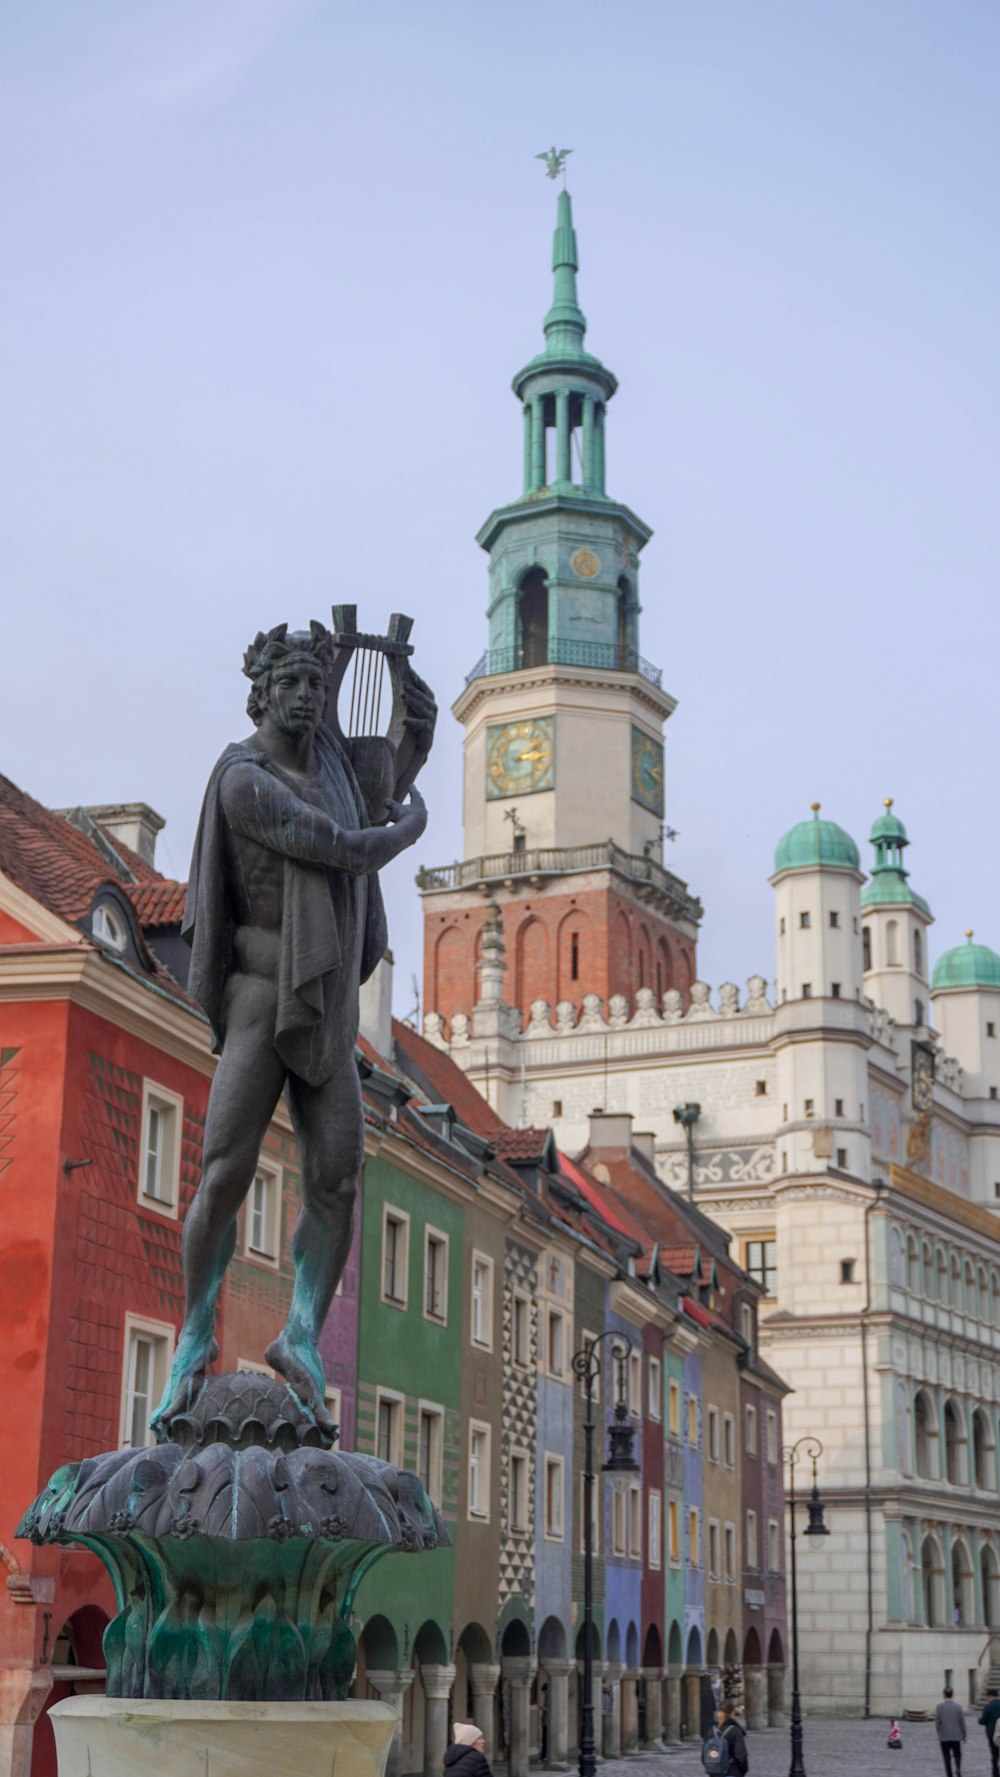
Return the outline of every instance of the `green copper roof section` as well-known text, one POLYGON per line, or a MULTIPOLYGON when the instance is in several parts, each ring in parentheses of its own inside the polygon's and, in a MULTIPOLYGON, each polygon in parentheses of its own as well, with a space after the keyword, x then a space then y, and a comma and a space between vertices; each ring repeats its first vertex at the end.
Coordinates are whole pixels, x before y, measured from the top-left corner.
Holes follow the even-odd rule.
POLYGON ((932 979, 932 991, 946 991, 950 989, 988 988, 1000 989, 1000 955, 990 947, 972 942, 974 935, 970 930, 966 943, 944 953, 935 964, 932 979))
POLYGON ((903 864, 903 852, 910 842, 904 824, 894 812, 892 798, 886 798, 883 812, 874 823, 869 839, 876 853, 870 881, 862 888, 861 905, 863 909, 883 905, 908 905, 916 907, 930 919, 934 917, 927 902, 912 889, 908 881, 908 873, 903 864))
POLYGON ((570 194, 564 190, 557 195, 557 219, 553 241, 552 268, 554 275, 554 290, 553 303, 545 318, 546 351, 561 357, 569 357, 582 353, 586 322, 577 300, 576 275, 579 263, 575 230, 573 226, 570 194))
POLYGON ((857 846, 851 837, 835 822, 820 819, 820 803, 813 803, 813 818, 799 823, 780 839, 775 853, 774 874, 785 870, 823 867, 859 870, 860 858, 857 846))

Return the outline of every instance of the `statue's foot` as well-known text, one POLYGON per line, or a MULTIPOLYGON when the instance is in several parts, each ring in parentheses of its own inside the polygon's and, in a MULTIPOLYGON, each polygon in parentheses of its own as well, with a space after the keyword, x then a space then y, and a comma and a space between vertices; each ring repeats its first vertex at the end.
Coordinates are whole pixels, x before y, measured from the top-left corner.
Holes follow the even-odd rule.
POLYGON ((320 1430, 332 1438, 337 1429, 327 1409, 325 1399, 325 1377, 314 1344, 306 1338, 297 1339, 287 1326, 282 1333, 266 1347, 265 1358, 268 1364, 285 1378, 303 1404, 312 1414, 320 1430))
POLYGON ((165 1426, 175 1414, 189 1410, 194 1403, 205 1381, 208 1365, 218 1360, 219 1350, 216 1339, 211 1335, 206 1339, 196 1340, 185 1335, 183 1330, 164 1396, 150 1418, 151 1427, 165 1426))

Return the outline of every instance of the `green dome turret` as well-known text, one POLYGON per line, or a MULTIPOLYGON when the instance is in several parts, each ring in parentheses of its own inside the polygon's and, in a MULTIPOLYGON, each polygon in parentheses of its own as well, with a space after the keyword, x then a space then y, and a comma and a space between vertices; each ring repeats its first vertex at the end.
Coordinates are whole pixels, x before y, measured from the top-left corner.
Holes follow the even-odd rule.
POLYGON ((774 874, 791 869, 812 869, 818 867, 857 870, 861 867, 858 847, 848 833, 835 822, 820 819, 820 803, 813 803, 813 819, 800 822, 782 837, 775 851, 774 874))
POLYGON ((970 930, 966 936, 966 943, 944 953, 933 967, 932 992, 975 988, 992 988, 1000 991, 1000 954, 987 946, 973 942, 973 934, 970 930))
POLYGON ((876 906, 907 905, 916 907, 930 919, 934 917, 927 902, 913 890, 908 881, 908 873, 903 864, 903 853, 910 842, 904 823, 893 811, 893 799, 886 798, 883 811, 873 824, 870 839, 875 851, 875 860, 870 881, 864 886, 861 895, 862 910, 876 906))

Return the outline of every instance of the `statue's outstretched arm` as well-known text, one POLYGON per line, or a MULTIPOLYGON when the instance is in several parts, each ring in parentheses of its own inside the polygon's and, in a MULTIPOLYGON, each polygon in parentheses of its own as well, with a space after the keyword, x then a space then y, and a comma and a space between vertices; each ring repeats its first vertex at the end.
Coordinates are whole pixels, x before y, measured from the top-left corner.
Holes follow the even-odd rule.
POLYGON ((389 825, 359 830, 344 829, 319 810, 304 802, 268 771, 249 763, 236 763, 226 771, 221 784, 222 807, 233 832, 285 857, 313 865, 338 868, 355 875, 375 873, 416 840, 426 825, 426 807, 415 790, 408 805, 389 804, 389 825))

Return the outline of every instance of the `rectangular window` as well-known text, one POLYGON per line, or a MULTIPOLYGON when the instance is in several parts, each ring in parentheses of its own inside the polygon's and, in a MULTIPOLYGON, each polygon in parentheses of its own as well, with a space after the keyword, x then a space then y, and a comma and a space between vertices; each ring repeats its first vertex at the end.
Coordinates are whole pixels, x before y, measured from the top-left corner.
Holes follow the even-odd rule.
POLYGON ((839 927, 839 911, 831 910, 829 914, 829 923, 830 927, 835 929, 839 927))
POLYGON ((673 1563, 679 1562, 681 1558, 680 1533, 680 1504, 674 1497, 668 1501, 667 1514, 668 1546, 669 1560, 673 1563))
POLYGON ((122 1448, 151 1446, 155 1440, 149 1421, 165 1389, 174 1348, 174 1328, 168 1324, 149 1321, 127 1314, 125 1318, 121 1402, 119 1424, 119 1438, 122 1448))
POLYGON ((614 1487, 612 1491, 612 1552, 623 1557, 626 1553, 626 1499, 624 1491, 614 1487))
POLYGON ((812 1118, 815 1113, 814 1099, 807 1097, 804 1101, 804 1114, 806 1118, 812 1118))
POLYGON ((440 1506, 442 1502, 443 1438, 444 1416, 441 1408, 421 1402, 419 1410, 418 1432, 419 1436, 418 1461, 418 1476, 433 1504, 440 1506))
POLYGON ((385 1205, 383 1212, 382 1298, 395 1307, 406 1307, 408 1288, 408 1261, 409 1217, 403 1212, 385 1205))
POLYGON ((720 1573, 720 1527, 718 1521, 710 1520, 708 1526, 708 1565, 709 1577, 718 1580, 720 1573))
POLYGON ((650 1419, 659 1422, 662 1418, 662 1371, 660 1358, 650 1357, 649 1362, 649 1392, 648 1411, 650 1419))
POLYGON ((549 1309, 547 1313, 546 1358, 546 1367, 548 1375, 559 1380, 564 1379, 566 1350, 565 1327, 565 1317, 560 1311, 549 1309))
POLYGON ((551 1540, 562 1540, 564 1535, 564 1499, 565 1479, 563 1457, 546 1454, 544 1460, 544 1536, 551 1540))
POLYGON ((690 1445, 698 1446, 698 1401, 695 1395, 689 1394, 687 1404, 687 1440, 690 1445))
POLYGON ((752 1348, 754 1344, 754 1314, 753 1305, 744 1302, 741 1306, 741 1316, 742 1334, 748 1345, 752 1348))
POLYGON ((837 982, 831 982, 831 997, 838 999, 841 997, 841 983, 837 982))
POLYGON ((808 929, 811 925, 811 914, 807 911, 800 912, 799 921, 801 929, 808 929))
POLYGON ((399 1467, 402 1463, 403 1402, 400 1397, 379 1392, 377 1393, 376 1416, 376 1455, 379 1460, 399 1467))
POLYGON ((777 1412, 769 1409, 766 1414, 766 1451, 767 1461, 772 1464, 776 1464, 778 1460, 778 1435, 777 1412))
POLYGON ((835 1100, 835 1116, 840 1117, 844 1117, 844 1100, 839 1098, 835 1100))
POLYGON ((768 1523, 768 1563, 769 1571, 774 1574, 780 1572, 781 1565, 779 1526, 777 1520, 771 1519, 768 1523))
POLYGON ((996 1034, 996 1029, 995 1022, 988 1021, 986 1027, 986 1034, 988 1038, 995 1038, 996 1034))
POLYGON ((511 1453, 509 1475, 509 1514, 510 1528, 515 1531, 524 1532, 529 1528, 529 1459, 526 1453, 518 1451, 511 1453))
POLYGON ((678 1439, 681 1435, 681 1391, 679 1383, 675 1380, 671 1379, 669 1383, 668 1394, 668 1429, 671 1436, 678 1439))
POLYGON ((473 1343, 486 1349, 493 1349, 493 1265, 492 1260, 474 1252, 472 1262, 471 1291, 471 1338, 473 1343))
POLYGON ((708 1442, 708 1457, 711 1462, 718 1463, 720 1454, 719 1433, 719 1416, 717 1407, 710 1405, 707 1410, 708 1442))
POLYGON ((140 1142, 139 1197, 144 1204, 173 1217, 178 1214, 180 1156, 183 1115, 183 1100, 181 1096, 147 1080, 143 1082, 142 1115, 140 1142))
POLYGON ((773 1234, 753 1240, 748 1240, 745 1245, 744 1269, 762 1287, 765 1297, 773 1300, 777 1294, 776 1243, 773 1234))
POLYGON ((424 1314, 428 1318, 443 1324, 447 1319, 447 1296, 449 1243, 447 1236, 428 1226, 425 1231, 424 1304, 424 1314))
POLYGON ((662 1563, 661 1540, 662 1496, 659 1490, 651 1489, 648 1496, 648 1559, 650 1568, 659 1569, 662 1563))
POLYGON ((530 1304, 526 1295, 514 1294, 512 1304, 512 1352, 513 1362, 521 1368, 527 1368, 531 1360, 531 1331, 530 1304))
POLYGON ((690 1507, 688 1514, 688 1556, 689 1564, 694 1567, 700 1566, 700 1516, 698 1507, 690 1507))
POLYGON ((468 1512, 470 1517, 482 1520, 488 1519, 490 1514, 490 1463, 491 1427, 480 1422, 471 1421, 469 1427, 468 1512))
POLYGON ((759 1565, 758 1552, 758 1536, 757 1515, 754 1510, 748 1510, 746 1516, 746 1566, 752 1571, 756 1571, 759 1565))
POLYGON ((747 1455, 757 1456, 757 1411, 754 1406, 747 1404, 745 1411, 745 1448, 747 1455))
POLYGON ((258 1166, 248 1195, 246 1221, 246 1250, 250 1256, 277 1261, 279 1253, 279 1239, 281 1184, 281 1173, 266 1166, 258 1166))
POLYGON ((725 1465, 729 1468, 734 1468, 736 1459, 735 1448, 735 1421, 732 1414, 726 1413, 723 1420, 723 1448, 725 1465))
POLYGON ((629 1546, 628 1551, 630 1558, 641 1559, 642 1555, 642 1498, 640 1485, 633 1484, 629 1487, 628 1498, 628 1532, 629 1546))
POLYGON ((804 999, 808 999, 812 997, 812 984, 808 982, 804 982, 802 985, 802 996, 804 999))
POLYGON ((723 1539, 724 1561, 724 1577, 728 1583, 734 1583, 736 1578, 735 1526, 728 1522, 724 1527, 723 1539))
POLYGON ((755 1096, 767 1096, 767 1080, 755 1080, 755 1096))
POLYGON ((642 1357, 640 1351, 634 1350, 629 1354, 628 1367, 628 1401, 629 1411, 632 1416, 637 1418, 642 1416, 642 1357))
POLYGON ((837 1167, 842 1170, 846 1170, 848 1165, 848 1151, 845 1147, 836 1149, 837 1159, 837 1167))

